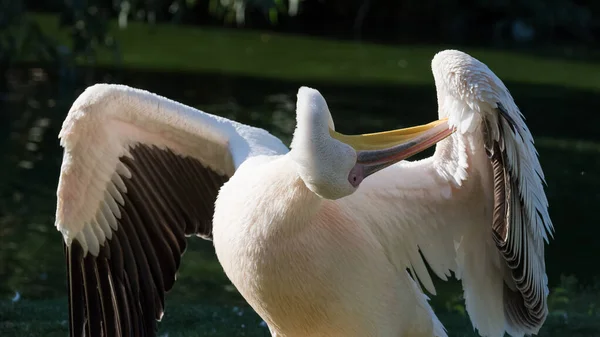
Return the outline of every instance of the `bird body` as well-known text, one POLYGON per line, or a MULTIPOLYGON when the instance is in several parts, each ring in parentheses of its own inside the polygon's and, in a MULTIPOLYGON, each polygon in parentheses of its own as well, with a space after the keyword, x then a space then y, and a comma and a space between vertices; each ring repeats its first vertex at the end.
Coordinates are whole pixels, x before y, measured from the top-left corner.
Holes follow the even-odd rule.
POLYGON ((542 184, 544 179, 530 133, 504 84, 481 62, 460 51, 442 51, 433 58, 432 67, 437 90, 439 121, 422 126, 374 134, 347 136, 337 132, 324 98, 315 89, 301 88, 298 93, 297 124, 290 150, 266 131, 214 116, 141 90, 115 85, 97 85, 86 90, 74 103, 60 133, 65 153, 59 182, 56 226, 64 235, 68 274, 71 336, 109 336, 154 335, 164 312, 164 295, 173 285, 187 236, 194 235, 213 240, 216 254, 228 278, 277 337, 348 336, 447 336, 446 331, 431 308, 423 288, 433 295, 437 294, 427 267, 442 280, 455 276, 462 281, 467 313, 480 335, 494 337, 537 333, 547 316, 547 279, 545 271, 543 242, 552 228, 542 184), (403 160, 437 142, 434 155, 417 161, 403 160))
POLYGON ((424 296, 404 269, 398 269, 389 261, 384 247, 368 222, 357 221, 357 214, 345 200, 334 201, 320 198, 307 188, 292 168, 294 163, 283 155, 265 166, 264 170, 240 168, 234 177, 222 187, 215 208, 213 239, 217 255, 228 277, 244 297, 267 323, 276 336, 398 336, 400 331, 431 337, 434 323, 438 324, 439 334, 443 331, 436 318, 431 316, 424 296), (247 211, 231 212, 232 207, 247 211), (264 184, 266 177, 270 177, 269 184, 264 184), (402 315, 389 315, 402 312, 402 315))

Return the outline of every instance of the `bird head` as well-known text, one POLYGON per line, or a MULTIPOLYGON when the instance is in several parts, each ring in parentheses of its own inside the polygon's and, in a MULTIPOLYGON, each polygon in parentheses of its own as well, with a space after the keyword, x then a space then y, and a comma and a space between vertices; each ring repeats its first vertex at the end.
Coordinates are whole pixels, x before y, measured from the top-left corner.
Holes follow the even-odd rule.
POLYGON ((311 191, 324 198, 335 200, 354 193, 364 179, 378 171, 428 148, 451 134, 445 119, 419 126, 377 133, 357 135, 346 135, 335 131, 333 120, 325 99, 317 90, 302 86, 297 93, 297 123, 291 145, 290 155, 296 164, 300 177, 311 191))

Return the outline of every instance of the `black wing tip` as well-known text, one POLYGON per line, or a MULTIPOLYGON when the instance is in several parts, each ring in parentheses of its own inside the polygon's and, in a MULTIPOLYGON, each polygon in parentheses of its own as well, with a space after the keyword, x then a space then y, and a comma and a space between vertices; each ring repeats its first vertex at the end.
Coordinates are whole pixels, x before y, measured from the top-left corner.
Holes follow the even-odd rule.
POLYGON ((124 156, 119 159, 130 171, 131 177, 122 177, 127 193, 121 191, 125 204, 118 204, 121 215, 118 228, 108 240, 104 242, 98 255, 84 254, 84 249, 76 239, 70 246, 64 245, 67 267, 67 273, 70 331, 70 337, 139 336, 156 336, 158 332, 158 322, 163 319, 165 305, 164 296, 173 287, 183 252, 187 248, 186 236, 194 235, 212 240, 212 217, 219 188, 227 181, 229 177, 217 174, 194 158, 180 156, 168 148, 138 144, 130 148, 131 156, 124 156))
MULTIPOLYGON (((518 178, 514 177, 506 166, 506 155, 501 149, 498 141, 494 141, 487 150, 493 170, 494 192, 494 202, 492 226, 492 235, 497 247, 510 271, 513 282, 515 282, 516 290, 512 290, 505 282, 504 287, 504 309, 507 322, 512 329, 529 334, 538 332, 547 317, 546 296, 534 292, 535 289, 526 276, 532 271, 526 269, 529 244, 526 233, 520 236, 520 242, 515 242, 511 219, 516 216, 523 216, 518 210, 512 209, 514 204, 523 205, 524 201, 518 191, 518 178), (525 250, 519 251, 514 247, 521 247, 525 250)), ((507 114, 509 124, 514 123, 507 114)), ((498 108, 503 109, 500 103, 498 108)))
POLYGON ((71 244, 69 245, 64 244, 67 268, 67 288, 68 298, 69 320, 70 337, 78 337, 84 335, 85 317, 85 298, 84 293, 82 272, 83 254, 83 249, 77 240, 73 240, 71 244))
POLYGON ((65 253, 67 268, 67 281, 69 320, 69 333, 71 337, 121 336, 121 327, 113 278, 108 259, 110 252, 107 244, 102 245, 99 255, 95 256, 89 253, 85 254, 83 247, 76 239, 69 245, 65 245, 65 253))
POLYGON ((519 331, 526 334, 536 334, 541 328, 545 322, 548 314, 546 303, 544 298, 540 299, 539 303, 532 308, 525 300, 520 292, 512 290, 505 283, 504 288, 504 310, 507 323, 513 331, 519 331))

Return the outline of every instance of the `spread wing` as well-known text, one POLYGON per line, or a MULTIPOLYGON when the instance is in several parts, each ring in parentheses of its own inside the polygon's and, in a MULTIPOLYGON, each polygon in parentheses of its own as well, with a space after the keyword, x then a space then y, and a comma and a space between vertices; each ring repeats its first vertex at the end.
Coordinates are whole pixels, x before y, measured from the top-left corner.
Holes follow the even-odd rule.
POLYGON ((265 131, 208 114, 148 92, 119 85, 98 84, 87 89, 77 98, 64 122, 59 136, 64 152, 57 193, 56 228, 63 233, 67 268, 70 330, 71 336, 156 336, 157 324, 165 310, 164 295, 174 284, 181 257, 186 247, 186 236, 195 235, 211 240, 213 207, 220 188, 246 159, 253 156, 282 154, 289 151, 279 140, 265 131))
POLYGON ((425 260, 433 272, 444 280, 453 273, 462 280, 467 311, 475 327, 485 336, 503 336, 506 331, 516 337, 538 332, 547 317, 547 280, 544 258, 544 244, 552 230, 547 199, 543 188, 544 178, 531 135, 522 116, 505 86, 484 64, 466 54, 456 51, 444 51, 435 56, 432 66, 436 83, 440 118, 448 117, 448 123, 457 129, 453 135, 437 144, 435 154, 431 157, 418 161, 398 163, 367 178, 349 202, 369 200, 370 209, 366 210, 358 204, 351 206, 359 210, 390 252, 390 258, 399 269, 408 268, 427 290, 435 294, 434 286, 426 266, 425 260))
MULTIPOLYGON (((515 335, 537 333, 545 321, 548 311, 547 306, 548 284, 544 258, 544 241, 548 242, 548 234, 552 232, 553 226, 548 213, 548 202, 543 188, 544 176, 534 145, 534 141, 522 115, 505 85, 487 66, 469 55, 456 51, 447 51, 437 54, 432 63, 438 89, 438 98, 445 96, 442 107, 450 117, 450 123, 456 125, 466 136, 470 130, 478 133, 490 165, 480 167, 481 174, 491 178, 492 184, 486 183, 486 197, 491 198, 493 204, 490 235, 501 258, 500 267, 503 279, 502 299, 507 331, 515 335), (489 191, 490 184, 494 189, 489 191)), ((471 146, 477 146, 476 150, 481 150, 482 144, 471 142, 471 146)), ((471 296, 485 296, 482 292, 471 296)), ((477 308, 472 303, 472 311, 477 308)))

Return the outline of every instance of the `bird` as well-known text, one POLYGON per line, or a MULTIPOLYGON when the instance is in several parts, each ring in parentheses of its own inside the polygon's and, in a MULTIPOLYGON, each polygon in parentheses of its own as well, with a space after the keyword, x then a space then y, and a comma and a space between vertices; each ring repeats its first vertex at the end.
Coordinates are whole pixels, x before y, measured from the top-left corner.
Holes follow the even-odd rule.
POLYGON ((255 312, 263 319, 273 337, 446 336, 448 332, 430 305, 430 296, 437 295, 432 276, 445 281, 453 277, 461 281, 466 312, 479 336, 520 336, 537 334, 548 316, 548 279, 545 268, 544 249, 554 234, 544 187, 546 183, 532 135, 507 87, 487 65, 463 51, 450 49, 437 52, 430 62, 438 100, 437 119, 420 126, 351 136, 336 130, 327 102, 319 90, 304 86, 297 91, 296 127, 289 147, 269 132, 196 109, 150 92, 118 84, 95 84, 85 89, 73 102, 59 133, 63 156, 58 182, 55 226, 62 235, 66 264, 70 336, 155 336, 165 311, 165 295, 173 286, 190 235, 211 241, 223 272, 255 312), (433 154, 420 160, 411 157, 431 146, 433 154))

